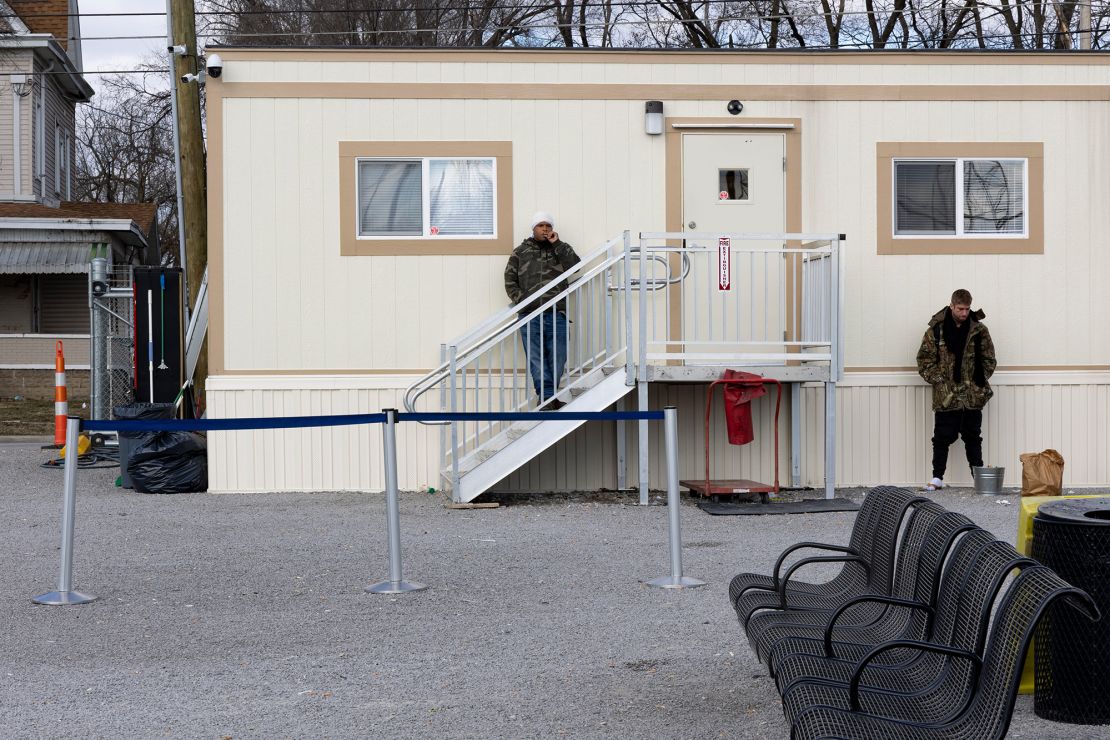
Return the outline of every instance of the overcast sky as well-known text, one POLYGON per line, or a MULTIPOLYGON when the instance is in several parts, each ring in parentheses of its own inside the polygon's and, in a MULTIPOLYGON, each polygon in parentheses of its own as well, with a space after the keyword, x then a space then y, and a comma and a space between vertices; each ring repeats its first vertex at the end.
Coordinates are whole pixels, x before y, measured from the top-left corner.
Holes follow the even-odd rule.
POLYGON ((128 70, 136 69, 139 63, 153 54, 158 54, 164 61, 166 44, 166 0, 79 0, 79 5, 83 58, 87 79, 94 88, 99 88, 100 75, 90 74, 95 71, 128 70), (96 40, 97 37, 117 37, 122 36, 158 36, 154 39, 132 40, 96 40), (130 12, 150 12, 160 14, 149 16, 126 16, 116 15, 130 12), (112 14, 107 16, 100 15, 92 16, 87 14, 112 14))

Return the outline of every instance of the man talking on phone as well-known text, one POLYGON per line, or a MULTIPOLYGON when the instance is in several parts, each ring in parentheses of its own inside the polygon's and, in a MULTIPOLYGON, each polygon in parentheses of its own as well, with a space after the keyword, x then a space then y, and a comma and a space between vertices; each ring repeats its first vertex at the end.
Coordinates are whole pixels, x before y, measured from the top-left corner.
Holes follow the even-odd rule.
MULTIPOLYGON (((506 293, 514 306, 543 289, 543 295, 520 312, 521 316, 529 314, 565 289, 567 285, 565 280, 551 284, 554 279, 581 260, 571 246, 561 240, 555 229, 555 219, 549 212, 537 211, 531 219, 532 234, 513 250, 504 272, 506 293)), ((565 405, 556 396, 567 359, 567 327, 566 302, 564 298, 531 319, 521 329, 522 341, 528 358, 529 370, 539 404, 546 410, 556 411, 565 405)))

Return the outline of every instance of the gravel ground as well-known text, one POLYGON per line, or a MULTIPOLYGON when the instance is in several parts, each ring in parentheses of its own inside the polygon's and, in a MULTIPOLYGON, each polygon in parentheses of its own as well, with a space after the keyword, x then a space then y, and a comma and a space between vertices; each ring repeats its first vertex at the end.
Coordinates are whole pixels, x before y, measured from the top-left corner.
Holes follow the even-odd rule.
MULTIPOLYGON (((29 597, 56 587, 62 473, 38 466, 52 454, 25 442, 0 443, 0 510, 7 529, 0 541, 0 613, 5 635, 0 647, 0 737, 246 737, 519 738, 560 736, 646 738, 785 738, 788 734, 772 682, 750 652, 726 598, 728 579, 738 571, 768 571, 781 549, 800 539, 846 541, 854 513, 712 518, 688 503, 682 509, 685 573, 708 581, 708 587, 678 593, 648 588, 642 582, 667 573, 666 510, 617 494, 507 496, 498 510, 447 510, 442 496, 406 492, 401 498, 405 578, 430 584, 429 591, 401 596, 366 595, 364 585, 388 576, 383 496, 348 493, 148 496, 114 488, 115 468, 80 471, 74 587, 100 596, 96 603, 75 607, 36 607, 29 597)), ((956 490, 937 498, 1012 542, 1018 518, 1015 494, 999 499, 956 490)), ((1031 698, 1018 699, 1011 738, 1107 738, 1106 731, 1049 723, 1033 716, 1031 698)))

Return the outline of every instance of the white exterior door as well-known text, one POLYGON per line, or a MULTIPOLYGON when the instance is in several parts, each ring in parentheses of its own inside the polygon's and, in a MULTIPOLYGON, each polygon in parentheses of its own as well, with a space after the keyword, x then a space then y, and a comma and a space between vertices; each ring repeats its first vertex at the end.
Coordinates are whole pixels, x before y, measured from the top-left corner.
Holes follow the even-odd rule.
MULTIPOLYGON (((727 275, 730 289, 721 290, 722 275, 717 243, 688 240, 687 245, 709 247, 705 252, 691 251, 690 275, 679 285, 683 338, 689 365, 713 360, 707 355, 771 352, 782 352, 786 295, 781 287, 785 272, 782 256, 775 253, 784 246, 781 241, 733 241, 727 275)), ((781 133, 692 133, 683 135, 683 227, 685 231, 741 234, 785 232, 785 136, 781 133)), ((761 364, 757 359, 742 364, 761 364)))
POLYGON ((684 134, 683 139, 683 221, 686 230, 704 232, 781 232, 785 230, 785 176, 784 172, 785 136, 781 134, 714 133, 710 134, 684 134))

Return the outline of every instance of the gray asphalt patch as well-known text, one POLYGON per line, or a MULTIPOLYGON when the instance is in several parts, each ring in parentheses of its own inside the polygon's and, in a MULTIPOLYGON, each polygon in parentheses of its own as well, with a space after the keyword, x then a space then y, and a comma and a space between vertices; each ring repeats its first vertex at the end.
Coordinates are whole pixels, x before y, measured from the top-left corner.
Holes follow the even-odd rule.
MULTIPOLYGON (((384 496, 352 493, 155 496, 114 488, 115 469, 80 471, 73 587, 101 597, 79 608, 34 606, 29 598, 57 586, 62 473, 38 467, 52 454, 32 444, 0 445, 0 506, 6 535, 0 539, 0 613, 5 634, 0 645, 0 737, 220 737, 548 738, 554 736, 638 738, 787 738, 774 684, 750 652, 727 600, 727 581, 740 570, 768 571, 782 548, 803 539, 845 542, 855 514, 835 513, 781 517, 710 517, 686 501, 682 513, 685 571, 710 585, 678 593, 645 587, 642 582, 669 573, 665 507, 636 507, 634 495, 596 492, 574 496, 511 495, 500 509, 447 511, 442 495, 401 494, 404 578, 429 584, 429 590, 403 596, 368 595, 362 588, 388 576, 384 496)), ((1017 524, 1017 496, 981 497, 959 490, 939 493, 938 500, 1012 541, 1017 524)), ((1034 717, 1029 696, 1018 701, 1011 738, 1105 738, 1098 730, 1049 723, 1034 717)), ((837 493, 859 501, 862 492, 845 490, 837 493)))

